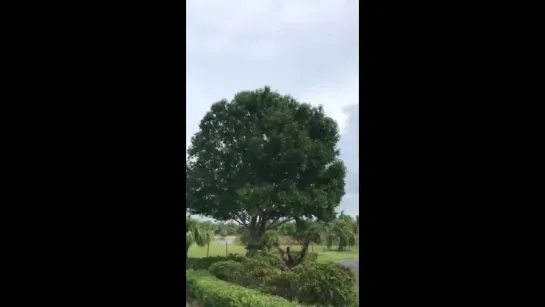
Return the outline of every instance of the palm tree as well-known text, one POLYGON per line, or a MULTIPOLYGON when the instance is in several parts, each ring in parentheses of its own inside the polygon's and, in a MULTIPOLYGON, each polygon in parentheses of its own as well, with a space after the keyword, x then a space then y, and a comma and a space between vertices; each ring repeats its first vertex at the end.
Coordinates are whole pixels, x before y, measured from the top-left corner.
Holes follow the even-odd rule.
POLYGON ((199 224, 196 220, 189 218, 191 217, 186 217, 186 264, 188 261, 188 251, 190 247, 194 244, 204 247, 206 244, 205 236, 206 238, 205 232, 201 228, 199 224))
POLYGON ((327 223, 322 223, 322 230, 323 228, 322 237, 325 242, 328 249, 336 242, 339 244, 338 249, 339 251, 344 249, 346 247, 350 248, 352 246, 356 245, 356 223, 351 216, 345 215, 342 210, 337 219, 331 222, 327 223))
POLYGON ((201 234, 203 237, 203 241, 207 246, 207 257, 209 257, 209 253, 210 243, 215 239, 215 235, 214 230, 210 229, 201 229, 202 233, 201 234))

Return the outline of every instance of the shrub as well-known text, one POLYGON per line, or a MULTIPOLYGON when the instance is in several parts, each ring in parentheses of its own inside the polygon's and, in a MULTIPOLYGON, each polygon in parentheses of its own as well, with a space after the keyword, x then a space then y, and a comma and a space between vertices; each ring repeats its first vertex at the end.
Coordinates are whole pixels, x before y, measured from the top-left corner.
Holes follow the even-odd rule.
POLYGON ((268 279, 264 283, 260 288, 261 291, 270 294, 286 298, 287 299, 292 300, 297 298, 297 294, 296 290, 297 288, 295 284, 296 280, 296 274, 290 270, 286 270, 288 271, 283 271, 279 274, 268 279))
POLYGON ((213 257, 199 258, 188 258, 188 264, 187 268, 189 269, 200 270, 207 270, 213 264, 217 262, 229 260, 232 260, 236 262, 243 262, 246 257, 236 254, 230 254, 230 255, 226 257, 222 256, 213 257))
POLYGON ((209 272, 219 279, 230 282, 250 288, 258 288, 268 279, 276 276, 280 274, 281 270, 277 267, 272 266, 271 264, 276 262, 269 257, 258 256, 258 257, 245 258, 243 262, 236 262, 232 260, 216 262, 209 267, 209 272))
POLYGON ((317 304, 326 306, 341 307, 347 307, 358 306, 358 298, 355 289, 355 276, 353 272, 332 262, 321 263, 317 262, 308 262, 292 269, 291 272, 295 275, 295 280, 291 283, 294 288, 293 294, 299 302, 307 304, 317 304))
POLYGON ((244 274, 235 277, 231 281, 240 285, 252 288, 259 288, 265 281, 278 275, 281 273, 281 270, 276 266, 271 265, 271 262, 275 262, 269 257, 262 257, 254 257, 248 258, 242 263, 243 269, 244 274))
POLYGON ((208 271, 216 277, 221 280, 236 282, 236 281, 241 279, 246 273, 244 271, 244 267, 242 263, 231 260, 225 261, 220 261, 213 264, 209 267, 208 271))
POLYGON ((300 307, 300 305, 282 298, 262 293, 258 291, 231 284, 227 282, 219 280, 206 271, 198 271, 188 270, 186 273, 187 296, 197 301, 203 307, 300 307))
POLYGON ((285 269, 284 261, 282 260, 278 254, 267 253, 263 253, 263 254, 252 257, 252 258, 257 259, 262 259, 271 266, 280 269, 285 269))

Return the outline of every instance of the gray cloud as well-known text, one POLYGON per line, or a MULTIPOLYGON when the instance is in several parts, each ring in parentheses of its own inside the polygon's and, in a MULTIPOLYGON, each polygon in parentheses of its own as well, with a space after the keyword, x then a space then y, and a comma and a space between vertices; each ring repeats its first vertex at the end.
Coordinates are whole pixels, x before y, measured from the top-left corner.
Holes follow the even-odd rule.
POLYGON ((346 214, 354 215, 358 214, 359 210, 358 206, 359 202, 359 105, 351 105, 343 109, 349 116, 347 120, 347 126, 346 133, 342 135, 339 146, 341 152, 341 156, 347 168, 346 184, 345 189, 346 194, 341 203, 341 210, 345 210, 346 214))

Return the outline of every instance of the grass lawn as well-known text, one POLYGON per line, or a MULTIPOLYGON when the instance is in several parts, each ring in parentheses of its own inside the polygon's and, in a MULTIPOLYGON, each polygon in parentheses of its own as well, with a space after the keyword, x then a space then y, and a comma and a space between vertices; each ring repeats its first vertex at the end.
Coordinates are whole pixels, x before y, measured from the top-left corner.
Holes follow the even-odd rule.
MULTIPOLYGON (((314 245, 309 251, 313 251, 319 254, 317 261, 326 261, 330 260, 334 261, 338 261, 357 258, 359 257, 359 251, 353 248, 349 251, 324 251, 325 246, 314 245)), ((215 242, 210 244, 209 252, 209 256, 226 256, 226 254, 235 254, 245 255, 246 251, 245 246, 231 244, 227 245, 227 253, 226 252, 226 245, 215 242)), ((201 258, 207 256, 207 247, 200 247, 196 245, 192 245, 189 249, 188 253, 188 257, 193 258, 201 258)), ((301 247, 300 245, 293 245, 289 247, 294 251, 300 251, 301 247)), ((280 246, 285 250, 287 246, 280 246)))

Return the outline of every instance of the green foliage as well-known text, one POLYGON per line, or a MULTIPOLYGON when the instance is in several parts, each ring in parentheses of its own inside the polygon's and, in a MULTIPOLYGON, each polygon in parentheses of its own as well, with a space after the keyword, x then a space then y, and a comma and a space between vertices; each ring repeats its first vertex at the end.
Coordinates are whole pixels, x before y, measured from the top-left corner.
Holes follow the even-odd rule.
POLYGON ((332 262, 323 263, 313 262, 308 262, 291 270, 295 277, 293 283, 296 287, 295 291, 297 299, 300 303, 309 304, 317 304, 325 306, 341 307, 352 307, 358 306, 358 299, 357 294, 354 289, 355 285, 355 276, 350 270, 342 267, 332 262))
POLYGON ((210 266, 209 271, 219 279, 248 288, 257 289, 263 292, 310 305, 340 307, 350 307, 357 306, 357 295, 354 289, 355 283, 355 276, 350 270, 332 262, 324 263, 316 263, 317 254, 310 252, 310 257, 302 264, 290 270, 285 269, 277 256, 268 254, 261 256, 243 258, 243 262, 227 261, 217 262, 210 266))
POLYGON ((188 270, 186 273, 187 296, 195 300, 203 307, 297 307, 301 305, 276 296, 266 294, 255 290, 249 289, 219 280, 206 271, 198 271, 188 270))
POLYGON ((296 224, 293 222, 287 222, 287 223, 280 225, 278 228, 279 233, 284 236, 294 236, 296 233, 296 224))
POLYGON ((270 260, 273 258, 267 257, 252 257, 247 259, 241 263, 243 267, 243 274, 235 276, 231 276, 231 281, 237 284, 245 286, 251 288, 259 288, 267 279, 273 278, 281 273, 281 270, 277 267, 271 265, 270 260))
POLYGON ((250 241, 259 240, 267 229, 273 229, 285 219, 314 216, 322 220, 332 219, 344 193, 346 168, 341 160, 337 146, 340 136, 336 122, 325 115, 322 107, 315 107, 305 103, 301 104, 291 97, 282 95, 267 88, 237 93, 231 102, 225 100, 215 103, 201 121, 199 132, 194 135, 189 149, 186 170, 186 193, 188 210, 192 213, 212 217, 218 220, 234 220, 250 229, 250 241))
POLYGON ((274 230, 266 230, 261 240, 261 244, 260 245, 265 248, 269 251, 273 248, 272 247, 279 244, 279 235, 278 231, 274 230))
POLYGON ((207 228, 202 226, 202 224, 195 220, 188 217, 186 217, 186 259, 189 248, 194 244, 196 244, 199 246, 204 246, 208 244, 213 238, 213 231, 207 228))
POLYGON ((216 262, 211 265, 208 270, 211 273, 216 277, 221 280, 230 281, 234 282, 242 279, 246 274, 244 265, 242 263, 231 260, 223 261, 216 262))
POLYGON ((344 212, 341 212, 338 217, 338 218, 334 220, 327 223, 319 223, 321 228, 321 240, 324 242, 328 249, 332 247, 333 244, 338 243, 338 251, 343 250, 348 247, 355 246, 357 242, 357 234, 358 228, 357 224, 358 220, 354 219, 350 216, 344 214, 344 212))
POLYGON ((248 243, 250 239, 250 235, 249 231, 245 229, 241 232, 239 237, 238 238, 240 241, 240 243, 245 245, 248 244, 248 243))
MULTIPOLYGON (((260 239, 259 242, 256 242, 256 246, 259 246, 259 249, 265 249, 269 252, 275 244, 279 244, 279 242, 278 231, 274 230, 267 230, 260 239)), ((250 242, 251 236, 250 231, 246 230, 241 234, 240 238, 240 242, 243 244, 249 244, 250 242)))
POLYGON ((321 234, 323 230, 323 226, 321 224, 310 219, 297 219, 295 224, 296 226, 296 231, 293 237, 302 244, 311 244, 309 243, 321 244, 321 234))
POLYGON ((242 262, 236 262, 232 260, 216 262, 209 267, 209 272, 211 273, 219 279, 227 281, 251 288, 258 288, 266 280, 275 276, 279 275, 282 269, 285 269, 283 265, 283 261, 279 258, 273 255, 259 255, 261 256, 249 257, 245 257, 242 262))
POLYGON ((221 256, 217 257, 194 258, 188 258, 188 264, 187 268, 193 269, 196 270, 208 270, 211 265, 217 262, 223 261, 227 261, 229 260, 237 262, 242 262, 244 261, 246 257, 239 255, 230 254, 228 257, 221 256))
POLYGON ((256 256, 253 258, 263 259, 263 261, 267 262, 270 266, 281 269, 285 269, 284 265, 284 261, 280 258, 278 254, 268 253, 264 253, 264 254, 257 256, 256 256))
POLYGON ((264 284, 260 288, 260 290, 266 293, 286 298, 286 299, 293 300, 297 299, 297 288, 296 284, 297 278, 294 272, 290 270, 286 270, 281 272, 277 275, 266 280, 264 284))

